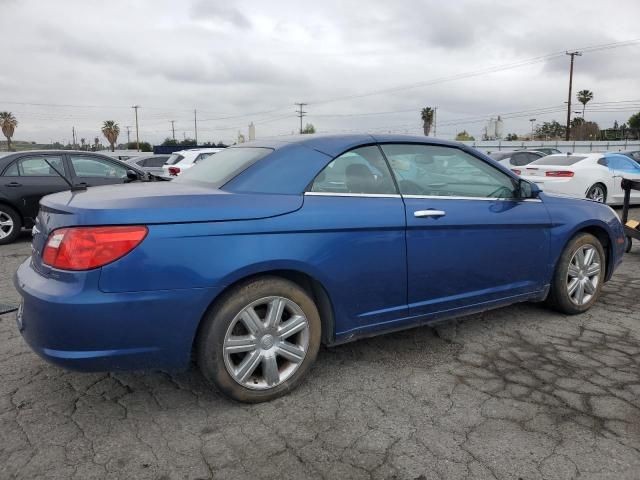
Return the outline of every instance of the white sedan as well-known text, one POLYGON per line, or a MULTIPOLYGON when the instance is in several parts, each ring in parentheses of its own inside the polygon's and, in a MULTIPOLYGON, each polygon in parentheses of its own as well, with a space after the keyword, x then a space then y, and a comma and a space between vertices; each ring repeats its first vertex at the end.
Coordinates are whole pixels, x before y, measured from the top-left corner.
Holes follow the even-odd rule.
POLYGON ((192 149, 177 151, 172 154, 162 168, 166 177, 174 177, 180 175, 180 173, 192 167, 198 162, 210 156, 223 150, 223 148, 195 148, 192 149))
MULTIPOLYGON (((544 192, 561 194, 581 198, 587 198, 612 205, 619 205, 623 203, 624 197, 624 192, 621 187, 621 181, 622 177, 640 181, 640 165, 624 155, 618 154, 588 153, 590 154, 573 153, 551 155, 544 157, 514 171, 527 180, 536 183, 544 192)), ((640 192, 631 190, 631 199, 634 204, 640 202, 640 192)))

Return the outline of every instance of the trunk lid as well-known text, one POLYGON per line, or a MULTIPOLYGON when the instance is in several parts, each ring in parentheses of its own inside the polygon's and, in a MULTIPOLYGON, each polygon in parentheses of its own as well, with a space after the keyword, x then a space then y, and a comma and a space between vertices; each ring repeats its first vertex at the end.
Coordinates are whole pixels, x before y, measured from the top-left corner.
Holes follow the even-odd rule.
POLYGON ((148 182, 95 187, 80 191, 66 191, 43 197, 33 233, 33 254, 35 260, 39 260, 46 240, 51 232, 57 228, 84 225, 146 225, 176 223, 211 222, 259 219, 282 215, 299 209, 303 203, 303 197, 299 195, 287 195, 248 193, 238 194, 210 188, 170 182, 148 182))

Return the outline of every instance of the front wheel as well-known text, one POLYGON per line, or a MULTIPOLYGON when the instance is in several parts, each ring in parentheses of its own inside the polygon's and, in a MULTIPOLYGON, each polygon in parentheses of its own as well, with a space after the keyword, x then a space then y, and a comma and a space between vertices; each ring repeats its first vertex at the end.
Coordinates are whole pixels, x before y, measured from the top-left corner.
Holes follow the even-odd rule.
POLYGON ((0 245, 11 243, 19 236, 22 226, 22 222, 18 213, 12 208, 6 205, 0 204, 0 245))
POLYGON ((547 302, 555 309, 566 314, 578 314, 587 311, 596 301, 600 293, 605 275, 605 267, 606 257, 602 246, 599 240, 591 234, 583 233, 577 235, 568 243, 558 261, 547 302))
POLYGON ((600 203, 606 203, 607 195, 607 191, 605 186, 600 183, 596 183, 587 191, 586 198, 593 200, 600 203))
POLYGON ((253 403, 268 401, 285 394, 297 387, 317 356, 321 335, 321 324, 318 311, 313 301, 305 291, 293 282, 277 277, 265 277, 239 285, 225 294, 207 314, 197 339, 197 357, 199 366, 204 376, 218 387, 221 392, 238 401, 253 403))

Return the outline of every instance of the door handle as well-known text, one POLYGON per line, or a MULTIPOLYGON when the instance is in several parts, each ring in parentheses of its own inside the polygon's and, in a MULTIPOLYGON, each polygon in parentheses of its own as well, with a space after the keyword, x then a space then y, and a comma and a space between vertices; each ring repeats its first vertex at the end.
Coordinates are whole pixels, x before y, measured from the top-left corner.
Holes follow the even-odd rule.
POLYGON ((19 187, 23 185, 17 182, 11 182, 7 184, 4 186, 11 187, 19 187))
POLYGON ((419 210, 414 212, 414 217, 418 218, 433 217, 441 217, 446 215, 446 212, 442 210, 436 210, 430 209, 428 210, 419 210))

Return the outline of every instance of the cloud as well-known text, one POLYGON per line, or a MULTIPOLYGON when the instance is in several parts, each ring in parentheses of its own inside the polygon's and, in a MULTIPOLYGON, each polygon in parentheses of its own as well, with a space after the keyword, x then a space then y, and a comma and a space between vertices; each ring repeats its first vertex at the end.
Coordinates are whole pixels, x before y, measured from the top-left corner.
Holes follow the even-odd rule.
POLYGON ((251 27, 251 23, 247 16, 242 13, 236 8, 222 4, 216 0, 196 0, 191 8, 191 18, 194 20, 207 20, 217 22, 227 22, 241 29, 247 29, 251 27))
MULTIPOLYGON (((147 141, 161 141, 169 132, 171 119, 187 135, 192 135, 194 107, 203 119, 234 118, 203 121, 198 137, 228 141, 253 120, 259 135, 287 134, 298 127, 293 102, 308 101, 308 119, 321 131, 371 130, 420 133, 419 108, 438 105, 439 134, 453 136, 458 128, 478 135, 488 114, 524 111, 563 104, 566 99, 569 59, 563 55, 553 60, 467 78, 459 75, 550 53, 633 38, 640 9, 638 0, 620 0, 615 9, 602 9, 582 0, 524 2, 519 0, 395 0, 369 0, 366 4, 332 0, 319 2, 238 0, 231 2, 195 0, 180 3, 172 0, 117 0, 107 3, 68 0, 63 10, 56 2, 3 0, 0 30, 11 41, 3 51, 3 68, 0 74, 0 110, 13 110, 20 120, 17 139, 46 141, 57 136, 64 139, 74 126, 86 139, 97 135, 102 121, 111 117, 123 125, 133 125, 131 105, 139 103, 142 134, 147 141), (419 84, 423 86, 388 91, 397 87, 419 84), (56 107, 37 104, 61 104, 75 107, 56 107), (364 116, 360 113, 394 112, 364 116), (374 90, 385 93, 361 96, 374 90), (447 82, 428 82, 448 77, 447 82), (472 117, 481 121, 456 120, 472 117)), ((576 60, 575 87, 593 90, 598 102, 635 99, 640 77, 639 46, 586 53, 576 60)), ((603 125, 625 120, 633 111, 599 112, 591 117, 603 125)), ((527 116, 510 118, 504 129, 524 134, 530 130, 527 116)), ((541 121, 562 120, 562 114, 534 115, 541 121)))

